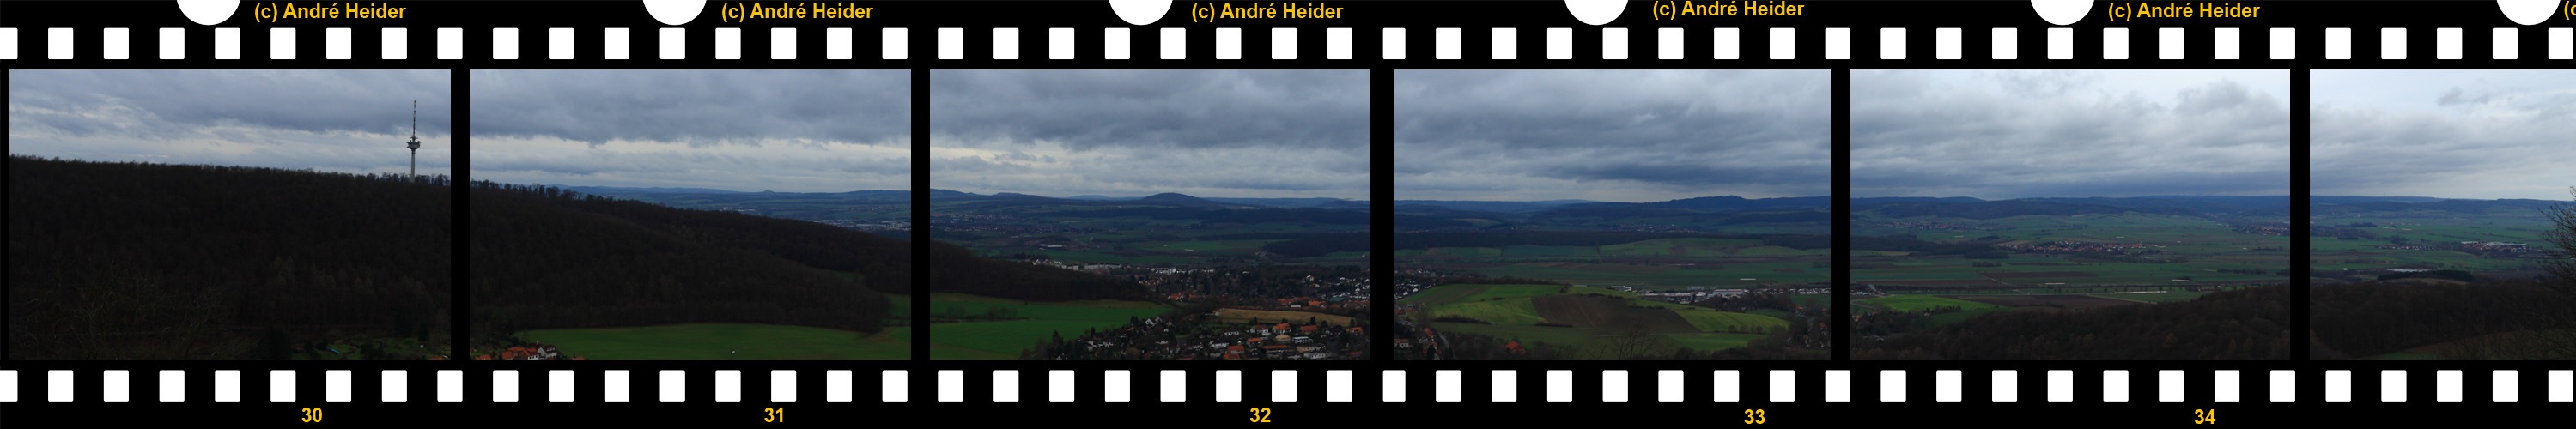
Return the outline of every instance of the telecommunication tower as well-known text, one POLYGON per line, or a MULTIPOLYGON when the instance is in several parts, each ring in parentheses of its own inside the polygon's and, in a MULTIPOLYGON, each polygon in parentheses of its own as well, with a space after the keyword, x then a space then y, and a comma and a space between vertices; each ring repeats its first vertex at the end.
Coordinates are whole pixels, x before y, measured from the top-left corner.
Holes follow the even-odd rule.
POLYGON ((411 175, 414 180, 417 180, 417 150, 421 148, 421 143, 417 137, 417 103, 416 99, 414 103, 413 122, 413 131, 411 136, 407 143, 407 147, 411 150, 411 175))

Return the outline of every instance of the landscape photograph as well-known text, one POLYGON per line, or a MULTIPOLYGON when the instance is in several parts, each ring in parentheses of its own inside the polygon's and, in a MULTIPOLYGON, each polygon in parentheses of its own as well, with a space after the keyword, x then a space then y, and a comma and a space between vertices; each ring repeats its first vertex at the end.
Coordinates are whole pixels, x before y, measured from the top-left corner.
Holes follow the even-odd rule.
POLYGON ((263 70, 11 70, 8 85, 8 345, 10 359, 449 359, 452 261, 449 72, 397 70, 293 71, 263 70))
POLYGON ((2290 359, 2290 244, 2288 72, 2282 71, 1982 71, 1861 71, 1852 76, 1851 253, 1852 357, 1860 359, 2290 359))
POLYGON ((458 359, 911 359, 912 215, 910 73, 903 71, 477 71, 472 72, 468 208, 471 351, 458 359))
POLYGON ((2352 71, 2313 71, 2310 222, 2309 232, 2311 359, 2576 359, 2576 263, 2569 256, 2576 240, 2576 155, 2566 125, 2576 122, 2576 71, 2384 70, 2352 71))
POLYGON ((1395 73, 1395 170, 1396 357, 1403 359, 1822 359, 1830 357, 1833 259, 1830 76, 1826 71, 1576 70, 1522 71, 1400 70, 1395 73))
POLYGON ((1367 71, 1099 70, 989 71, 933 70, 931 77, 930 265, 929 359, 1323 360, 1369 358, 1371 329, 1369 79, 1367 71))

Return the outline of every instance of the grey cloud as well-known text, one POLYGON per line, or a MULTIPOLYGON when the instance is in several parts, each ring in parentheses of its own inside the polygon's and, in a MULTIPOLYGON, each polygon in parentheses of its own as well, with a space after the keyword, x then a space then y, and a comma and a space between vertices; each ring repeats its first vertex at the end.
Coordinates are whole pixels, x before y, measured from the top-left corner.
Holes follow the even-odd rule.
POLYGON ((910 85, 907 71, 739 70, 695 71, 631 70, 567 70, 563 71, 476 71, 471 74, 475 134, 497 136, 552 137, 598 145, 617 140, 682 142, 694 145, 755 144, 768 140, 874 144, 878 143, 909 144, 910 85))
POLYGON ((1403 71, 1396 72, 1397 184, 1400 198, 1543 199, 1574 198, 1625 201, 1649 201, 1723 194, 1757 196, 1813 196, 1830 194, 1829 76, 1823 71, 1692 71, 1670 70, 1608 71, 1403 71), (1492 184, 1444 183, 1430 176, 1470 173, 1492 184))
POLYGON ((448 72, 443 70, 405 71, 336 70, 11 70, 9 87, 13 118, 23 117, 71 134, 130 133, 165 136, 186 128, 226 125, 319 132, 338 131, 409 134, 411 101, 419 101, 421 130, 443 136, 448 128, 448 72), (130 113, 136 123, 119 123, 77 120, 96 117, 101 113, 130 113))
POLYGON ((936 71, 932 73, 934 130, 970 141, 1059 141, 1078 151, 1111 146, 1165 148, 1339 146, 1366 146, 1368 124, 1367 71, 1120 70, 1116 71, 936 71))
POLYGON ((2488 102, 2493 98, 2489 95, 2465 96, 2461 88, 2453 87, 2440 98, 2437 100, 2437 104, 2443 106, 2453 106, 2467 104, 2483 104, 2488 102))
POLYGON ((473 73, 473 179, 504 182, 594 186, 692 187, 748 191, 815 192, 910 188, 910 79, 905 71, 674 71, 659 70, 575 71, 478 71, 473 73))
POLYGON ((2488 199, 2497 198, 2566 199, 2568 187, 2576 184, 2576 150, 2571 150, 2568 124, 2576 123, 2576 73, 2565 71, 2318 71, 2313 119, 2310 174, 2313 193, 2320 195, 2393 195, 2488 199))
POLYGON ((1368 198, 1369 132, 1368 77, 1366 71, 1250 71, 1216 70, 1166 71, 940 71, 932 72, 933 184, 939 188, 975 192, 1014 192, 1047 195, 1141 195, 1164 192, 1221 197, 1301 197, 1368 198))
POLYGON ((254 166, 366 173, 405 172, 412 161, 402 142, 413 133, 412 103, 418 100, 418 134, 431 150, 418 154, 423 173, 434 173, 448 168, 449 71, 299 70, 111 70, 107 71, 12 70, 9 78, 10 153, 95 160, 254 166))
POLYGON ((2163 73, 2142 76, 2159 80, 2141 84, 2129 77, 2089 73, 1948 72, 1895 72, 1863 71, 1854 73, 1853 190, 1855 196, 1969 196, 1991 198, 2086 196, 2286 194, 2289 142, 2286 103, 2273 95, 2288 89, 2255 86, 2248 81, 2270 81, 2277 72, 2163 73))

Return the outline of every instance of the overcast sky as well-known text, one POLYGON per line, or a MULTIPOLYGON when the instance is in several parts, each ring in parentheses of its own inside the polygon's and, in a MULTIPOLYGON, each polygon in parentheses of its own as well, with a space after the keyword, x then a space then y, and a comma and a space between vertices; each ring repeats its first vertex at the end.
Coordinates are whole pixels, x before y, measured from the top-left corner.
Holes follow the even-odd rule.
POLYGON ((477 71, 471 73, 470 179, 510 183, 632 187, 698 187, 741 191, 824 192, 910 189, 910 77, 908 71, 689 71, 639 70, 477 71))
POLYGON ((2568 188, 2576 185, 2576 71, 2317 71, 2312 72, 2311 186, 2313 195, 2407 196, 2486 199, 2509 198, 2569 200, 2568 188))
POLYGON ((419 101, 419 171, 425 175, 449 170, 449 71, 413 71, 339 70, 332 71, 52 70, 10 70, 8 87, 9 149, 11 154, 88 160, 250 166, 358 173, 402 173, 409 169, 411 153, 403 144, 411 135, 413 100, 419 101))
POLYGON ((1323 197, 1362 200, 1369 198, 1369 80, 1367 71, 1232 71, 1228 70, 1034 71, 1006 70, 964 71, 932 71, 932 187, 978 193, 1011 192, 1061 197, 1082 195, 1139 196, 1170 192, 1206 197, 1323 197))
POLYGON ((2276 70, 2220 71, 1979 71, 1969 70, 1891 71, 1857 70, 1853 72, 1853 192, 1856 197, 1918 196, 1937 197, 1964 196, 1991 199, 2042 197, 2121 197, 2151 195, 2288 195, 2289 172, 2288 72, 2276 70))
POLYGON ((1575 70, 1486 71, 1400 70, 1395 73, 1397 198, 1409 200, 1584 200, 1642 202, 1722 195, 1749 198, 1831 195, 1830 114, 1830 76, 1827 71, 1575 70))

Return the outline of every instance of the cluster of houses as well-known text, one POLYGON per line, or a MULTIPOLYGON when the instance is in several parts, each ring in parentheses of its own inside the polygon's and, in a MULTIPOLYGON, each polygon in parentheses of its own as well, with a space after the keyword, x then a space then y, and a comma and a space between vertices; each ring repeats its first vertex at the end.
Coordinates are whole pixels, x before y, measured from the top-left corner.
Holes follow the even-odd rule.
POLYGON ((1084 264, 1061 262, 1048 259, 1028 259, 1021 261, 1034 265, 1051 267, 1069 270, 1099 273, 1103 273, 1124 267, 1116 264, 1084 264))
POLYGON ((909 231, 911 227, 910 222, 898 220, 874 220, 836 219, 824 219, 820 220, 811 220, 814 222, 861 231, 909 231))
POLYGON ((1395 281, 1395 296, 1400 299, 1430 288, 1436 285, 1436 279, 1443 277, 1443 273, 1437 271, 1415 268, 1413 269, 1399 269, 1395 281))
POLYGON ((1297 360, 1362 359, 1369 340, 1363 327, 1302 320, 1239 322, 1205 322, 1217 316, 1211 314, 1189 316, 1180 321, 1157 317, 1070 340, 1052 350, 1053 359, 1091 359, 1114 358, 1183 360, 1253 360, 1276 359, 1297 360))
POLYGON ((585 360, 581 357, 564 355, 555 346, 540 344, 531 344, 529 345, 513 346, 507 347, 495 353, 488 353, 477 355, 472 359, 479 360, 585 360))
POLYGON ((1904 229, 1931 230, 1967 231, 1976 230, 1997 230, 2010 228, 1998 224, 1928 221, 1880 221, 1875 223, 1879 226, 1904 229))
POLYGON ((1166 300, 1182 302, 1208 302, 1232 307, 1273 310, 1336 312, 1342 310, 1365 310, 1369 309, 1372 281, 1363 273, 1356 277, 1323 275, 1285 277, 1245 276, 1248 272, 1227 268, 1128 267, 1112 265, 1087 265, 1075 267, 1068 264, 1055 264, 1061 267, 1095 272, 1133 281, 1166 300))
MULTIPOLYGON (((1751 289, 1722 289, 1712 286, 1691 286, 1676 290, 1646 290, 1628 286, 1608 286, 1607 289, 1632 292, 1641 299, 1646 299, 1686 304, 1718 299, 1726 299, 1744 296, 1755 291, 1751 289)), ((1816 295, 1830 293, 1830 288, 1814 287, 1810 288, 1776 289, 1771 293, 1785 293, 1799 295, 1816 295)))
POLYGON ((2459 248, 2464 251, 2482 253, 2529 253, 2535 251, 2528 244, 2515 242, 2497 242, 2463 241, 2458 243, 2459 248))
POLYGON ((2233 231, 2238 233, 2255 234, 2270 236, 2277 236, 2286 235, 2290 228, 2286 225, 2258 224, 2238 224, 2233 226, 2233 231))
POLYGON ((2165 246, 2140 243, 2112 243, 2051 241, 2049 242, 2029 242, 1996 244, 1995 247, 2021 252, 2046 253, 2085 253, 2126 254, 2136 250, 2160 248, 2165 246))

